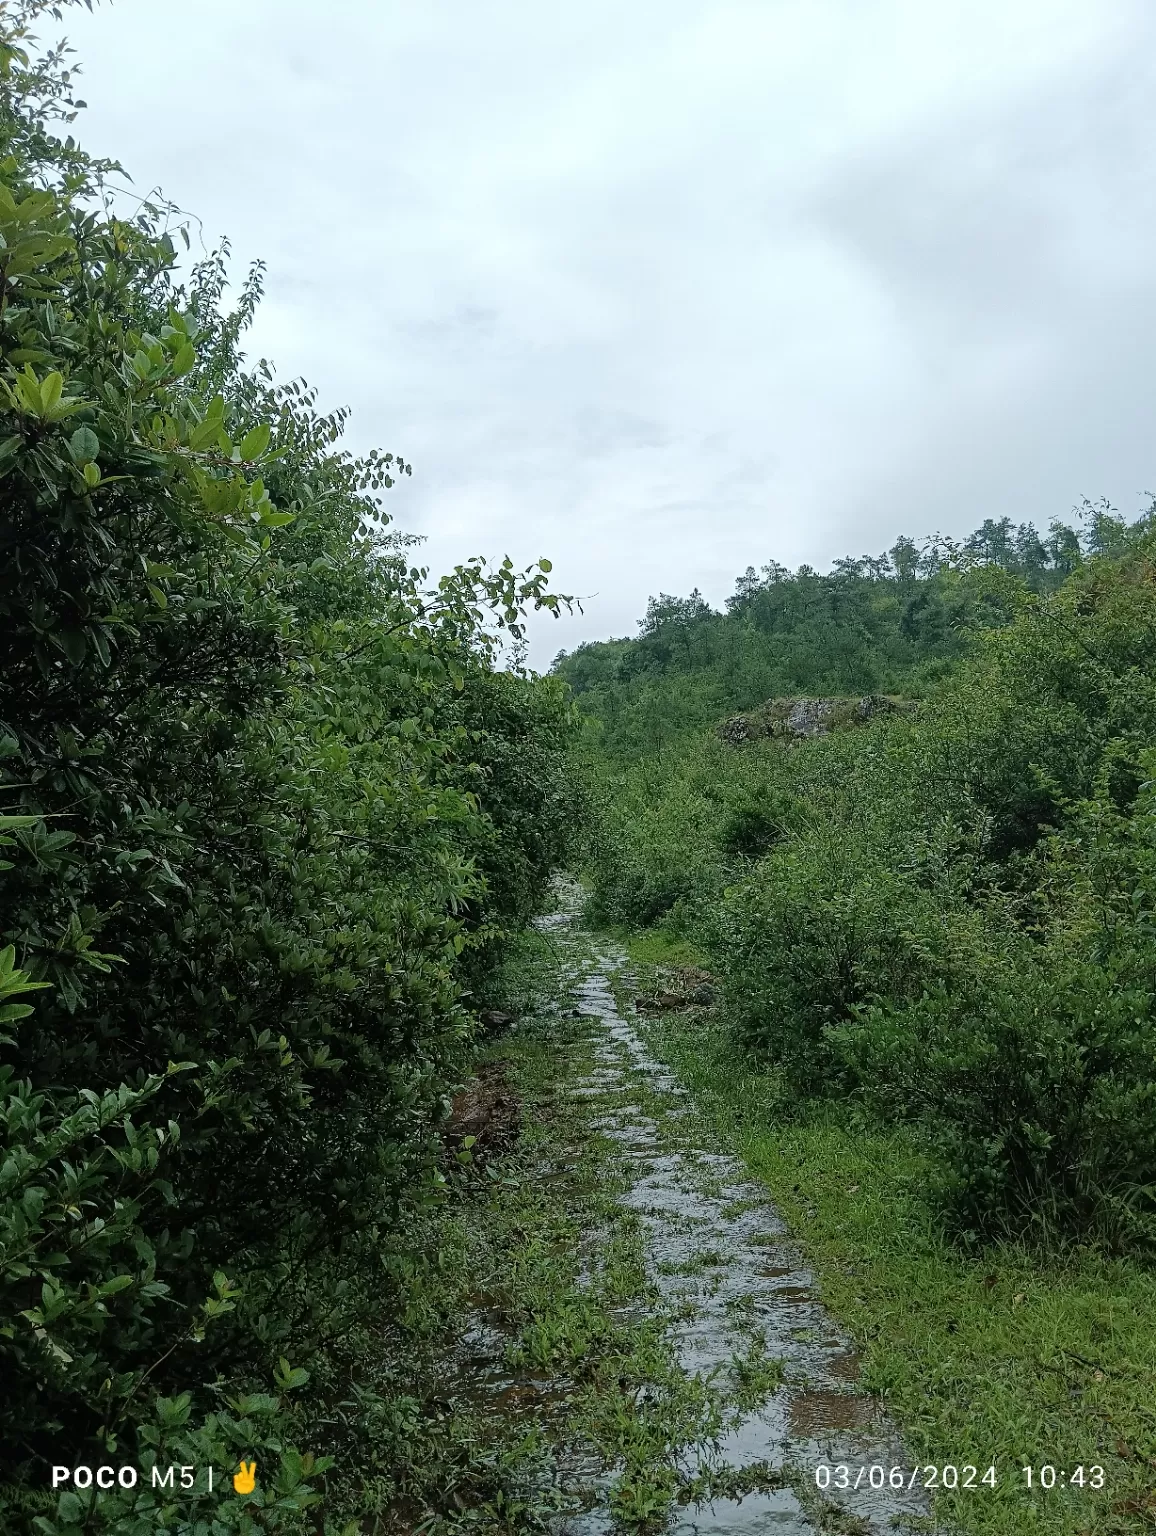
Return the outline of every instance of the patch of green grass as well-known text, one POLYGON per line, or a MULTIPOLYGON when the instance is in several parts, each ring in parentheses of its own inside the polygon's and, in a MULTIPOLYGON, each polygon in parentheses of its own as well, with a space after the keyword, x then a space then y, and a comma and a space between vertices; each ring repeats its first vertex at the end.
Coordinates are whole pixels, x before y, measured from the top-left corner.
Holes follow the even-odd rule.
POLYGON ((569 989, 588 968, 587 939, 576 931, 549 943, 531 937, 509 948, 501 1002, 516 999, 521 1019, 512 1032, 485 1043, 479 1059, 504 1063, 504 1085, 521 1104, 521 1132, 516 1144, 488 1162, 451 1165, 438 1207, 419 1212, 382 1257, 387 1283, 380 1307, 380 1326, 343 1341, 348 1415, 330 1447, 355 1474, 331 1481, 331 1513, 366 1536, 538 1533, 563 1508, 597 1494, 560 1474, 573 1451, 602 1462, 603 1492, 622 1532, 659 1529, 674 1499, 686 1495, 686 1469, 726 1422, 731 1398, 776 1385, 772 1364, 758 1359, 755 1346, 716 1381, 683 1371, 669 1336, 674 1317, 648 1277, 642 1219, 621 1200, 628 1186, 624 1150, 597 1126, 610 1108, 639 1113, 644 1099, 659 1113, 665 1102, 624 1057, 621 1080, 591 1098, 568 1091, 598 1067, 598 1023, 564 1005, 569 989), (562 1004, 560 1012, 535 1011, 547 997, 562 1004), (388 1299, 396 1290, 408 1304, 390 1313, 388 1299))
POLYGON ((631 961, 641 966, 702 966, 704 962, 703 952, 689 940, 660 928, 653 928, 639 932, 624 932, 615 935, 624 946, 631 961))
POLYGON ((609 1493, 609 1509, 627 1530, 644 1531, 663 1525, 670 1506, 685 1480, 679 1466, 691 1450, 716 1442, 725 1427, 724 1395, 711 1374, 689 1374, 676 1363, 666 1342, 666 1319, 656 1314, 634 1326, 627 1350, 606 1357, 579 1408, 579 1424, 585 1438, 596 1447, 605 1464, 618 1469, 609 1493))
POLYGON ((680 1262, 662 1261, 657 1266, 659 1273, 670 1275, 691 1276, 701 1274, 708 1270, 720 1267, 727 1262, 725 1257, 717 1248, 699 1252, 680 1262))
POLYGON ((736 1387, 732 1396, 732 1405, 741 1414, 750 1413, 760 1408, 783 1383, 785 1370, 784 1360, 768 1355, 766 1341, 761 1332, 752 1330, 747 1350, 742 1354, 737 1353, 732 1357, 731 1367, 736 1387))
POLYGON ((969 1256, 944 1241, 925 1193, 931 1168, 927 1152, 909 1130, 851 1127, 835 1108, 791 1120, 775 1113, 783 1101, 778 1083, 743 1060, 720 1020, 667 1016, 644 1024, 651 1045, 675 1070, 754 1175, 769 1189, 816 1271, 822 1300, 853 1335, 861 1351, 863 1386, 883 1396, 903 1431, 911 1458, 921 1464, 998 1466, 998 1487, 939 1496, 938 1513, 972 1536, 1114 1536, 1156 1530, 1156 1274, 1139 1264, 1081 1252, 1053 1261, 1009 1245, 969 1256), (1105 1489, 1039 1488, 1038 1469, 1047 1464, 1068 1475, 1078 1467, 1103 1466, 1105 1489), (1022 1467, 1037 1468, 1035 1492, 1027 1491, 1022 1467))

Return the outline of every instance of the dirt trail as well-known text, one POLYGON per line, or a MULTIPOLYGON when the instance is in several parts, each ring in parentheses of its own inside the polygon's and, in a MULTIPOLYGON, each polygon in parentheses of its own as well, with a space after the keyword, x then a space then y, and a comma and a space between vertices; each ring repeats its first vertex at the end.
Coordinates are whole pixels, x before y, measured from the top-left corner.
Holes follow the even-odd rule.
MULTIPOLYGON (((829 1488, 820 1496, 821 1467, 850 1469, 908 1467, 901 1441, 874 1401, 856 1389, 857 1356, 814 1295, 813 1280, 762 1187, 751 1182, 736 1158, 703 1145, 708 1140, 683 1088, 649 1052, 634 1022, 621 1016, 610 979, 626 957, 604 944, 576 990, 576 1006, 598 1023, 596 1069, 570 1090, 590 1099, 596 1126, 615 1141, 628 1159, 632 1184, 625 1202, 641 1215, 651 1276, 675 1320, 671 1334, 680 1364, 689 1373, 727 1372, 742 1355, 754 1327, 765 1339, 767 1355, 784 1361, 784 1385, 754 1412, 733 1411, 720 1440, 697 1451, 703 1465, 741 1469, 760 1465, 781 1474, 784 1487, 678 1509, 667 1529, 675 1536, 755 1536, 835 1530, 870 1532, 895 1531, 897 1519, 926 1530, 929 1507, 921 1491, 829 1488)), ((608 1516, 596 1509, 561 1524, 558 1536, 597 1536, 616 1529, 608 1516)), ((542 921, 556 942, 565 945, 576 919, 565 909, 542 921)))
MULTIPOLYGON (((441 1375, 440 1390, 541 1439, 550 1451, 541 1507, 568 1510, 545 1518, 553 1536, 616 1536, 640 1531, 668 1536, 867 1536, 936 1529, 923 1489, 890 1488, 890 1473, 911 1466, 894 1428, 858 1385, 857 1355, 815 1296, 813 1278, 766 1193, 719 1143, 685 1090, 647 1047, 645 1022, 624 1016, 614 996, 627 956, 586 932, 577 920, 578 892, 563 886, 559 910, 538 922, 561 983, 550 1011, 527 1022, 527 1038, 559 1053, 538 1162, 528 1166, 538 1192, 556 1190, 571 1257, 569 1285, 591 1296, 602 1294, 610 1251, 627 1240, 637 1276, 607 1308, 605 1325, 639 1340, 607 1379, 604 1365, 584 1374, 581 1349, 568 1368, 513 1348, 520 1328, 545 1327, 552 1301, 478 1306, 441 1375), (596 1145, 611 1218, 608 1228, 570 1221, 568 1182, 585 1145, 596 1145), (568 1125, 568 1147, 552 1131, 555 1123, 568 1125), (638 1506, 649 1490, 659 1490, 649 1510, 638 1506)), ((501 1065, 490 1065, 455 1106, 463 1127, 484 1148, 492 1120, 502 1119, 494 1151, 516 1132, 517 1113, 501 1065)))

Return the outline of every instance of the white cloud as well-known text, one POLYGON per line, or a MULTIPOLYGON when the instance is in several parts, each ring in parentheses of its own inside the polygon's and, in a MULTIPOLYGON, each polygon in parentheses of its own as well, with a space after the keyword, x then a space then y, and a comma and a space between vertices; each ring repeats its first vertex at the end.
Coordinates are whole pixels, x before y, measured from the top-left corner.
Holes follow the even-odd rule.
POLYGON ((1082 494, 1109 493, 1131 512, 1153 473, 1147 379, 1152 338, 1156 17, 1140 0, 940 0, 643 0, 564 7, 519 0, 343 0, 322 12, 300 0, 121 0, 68 24, 85 66, 83 141, 200 215, 209 241, 228 233, 240 265, 260 255, 270 270, 253 349, 319 384, 324 402, 353 406, 352 443, 400 450, 416 467, 389 503, 399 523, 424 534, 435 567, 479 550, 526 560, 549 553, 562 588, 598 595, 583 619, 536 627, 539 665, 561 644, 632 629, 651 592, 701 589, 719 602, 748 563, 826 561, 937 528, 962 533, 990 514, 1049 521, 1082 494))

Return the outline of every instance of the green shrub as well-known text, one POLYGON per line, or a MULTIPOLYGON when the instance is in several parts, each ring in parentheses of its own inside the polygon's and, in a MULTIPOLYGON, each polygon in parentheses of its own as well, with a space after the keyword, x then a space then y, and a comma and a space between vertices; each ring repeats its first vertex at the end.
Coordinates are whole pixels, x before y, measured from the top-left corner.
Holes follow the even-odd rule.
POLYGON ((725 864, 714 837, 714 809, 687 777, 667 782, 652 768, 644 772, 596 776, 591 790, 593 834, 586 861, 591 884, 589 911, 593 920, 612 924, 645 927, 658 923, 689 919, 690 914, 705 909, 722 889, 725 864))
MULTIPOLYGON (((227 314, 220 252, 178 279, 168 211, 146 204, 132 221, 108 216, 100 196, 105 167, 49 131, 70 109, 61 55, 32 58, 26 26, 53 6, 31 0, 0 16, 0 785, 10 855, 0 872, 0 943, 11 985, 35 1000, 11 1004, 0 1053, 0 1524, 25 1520, 51 1461, 90 1459, 117 1444, 128 1462, 149 1451, 162 1403, 185 1402, 171 1427, 229 1461, 248 1430, 227 1427, 221 1398, 248 1403, 232 1420, 260 1419, 247 1443, 283 1445, 284 1521, 295 1522, 312 1472, 291 1448, 298 1423, 287 1396, 369 1286, 403 1214, 432 1193, 439 1126, 473 1026, 467 996, 502 936, 534 912, 568 837, 570 709, 558 684, 499 670, 501 631, 519 640, 527 608, 556 608, 543 563, 525 572, 470 559, 432 588, 381 510, 380 495, 409 467, 389 453, 357 460, 339 447, 344 413, 322 416, 305 385, 276 383, 268 363, 246 369, 239 342, 261 294, 258 268, 227 314)), ((149 1519, 110 1499, 91 1518, 134 1531, 149 1519)))
POLYGON ((953 968, 949 933, 933 898, 868 849, 839 835, 838 829, 821 828, 800 836, 762 861, 748 878, 729 890, 711 934, 711 946, 724 972, 728 1005, 747 1045, 755 1047, 787 1071, 793 1082, 811 1092, 832 1091, 847 1084, 846 1058, 830 1046, 829 1029, 850 1019, 870 1000, 913 998, 953 968))
POLYGON ((1104 753, 1091 797, 1062 803, 1062 826, 1039 849, 1033 921, 970 1027, 953 1030, 995 1067, 961 1079, 947 1075, 933 1111, 951 1126, 952 1207, 968 1229, 1037 1227, 1050 1234, 1107 1242, 1115 1248, 1150 1248, 1156 1236, 1156 865, 1156 803, 1151 775, 1156 762, 1150 749, 1133 755, 1124 741, 1104 753), (1118 805, 1121 783, 1133 784, 1125 810, 1118 805))
POLYGON ((1148 1247, 1154 1234, 1156 1047, 1152 978, 1156 971, 1156 877, 1151 744, 1156 735, 1152 657, 1156 596, 1146 542, 1113 564, 1094 560, 1044 609, 1030 604, 928 703, 917 720, 839 745, 817 743, 794 771, 816 814, 730 892, 713 940, 733 1011, 748 1040, 786 1068, 795 1086, 815 1095, 850 1092, 883 1117, 916 1119, 939 1149, 945 1171, 940 1194, 953 1231, 973 1237, 1031 1234, 1045 1240, 1097 1241, 1120 1249, 1148 1247))
POLYGON ((1001 987, 978 990, 969 998, 942 987, 899 1009, 875 1004, 832 1042, 852 1064, 861 1083, 882 1085, 872 1098, 891 1112, 921 1118, 943 1159, 944 1173, 937 1192, 953 1231, 974 1238, 1013 1236, 1102 1242, 1116 1249, 1149 1248, 1156 1237, 1156 1056, 1152 991, 1139 986, 1120 986, 1095 965, 1050 972, 1029 960, 1016 968, 1001 987))

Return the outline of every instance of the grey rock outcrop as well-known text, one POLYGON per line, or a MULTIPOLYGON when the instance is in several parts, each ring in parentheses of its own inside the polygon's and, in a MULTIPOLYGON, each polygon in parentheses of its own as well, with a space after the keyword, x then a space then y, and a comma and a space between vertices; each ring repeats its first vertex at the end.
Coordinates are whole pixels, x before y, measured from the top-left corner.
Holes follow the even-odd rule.
POLYGON ((801 697, 772 699, 752 711, 730 717, 719 726, 719 734, 726 741, 735 746, 768 737, 792 740, 804 740, 826 735, 833 729, 853 728, 885 715, 908 711, 915 707, 911 701, 880 695, 856 697, 801 697))

